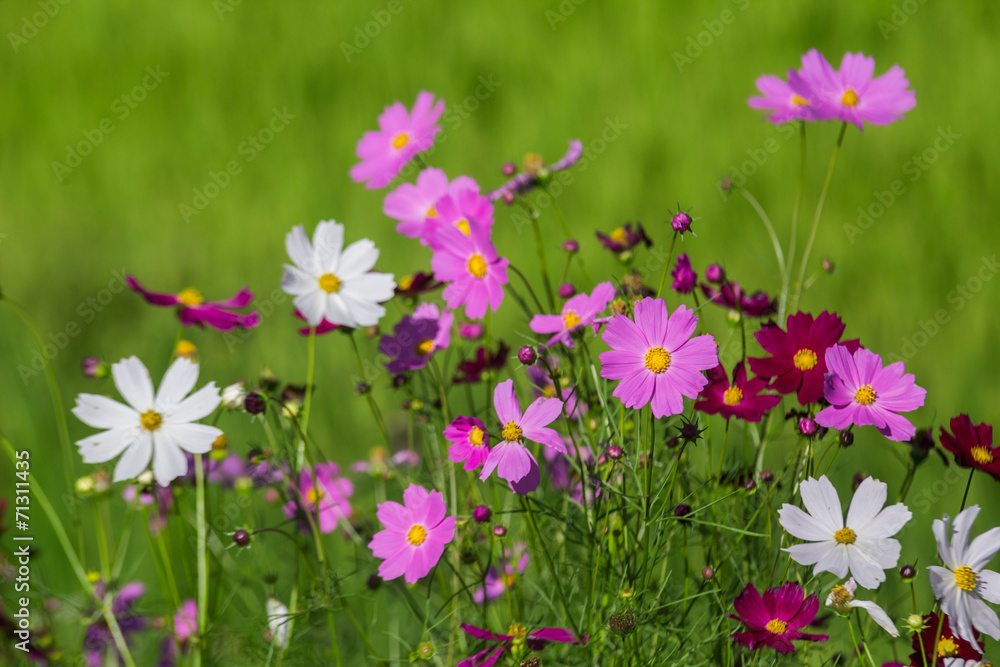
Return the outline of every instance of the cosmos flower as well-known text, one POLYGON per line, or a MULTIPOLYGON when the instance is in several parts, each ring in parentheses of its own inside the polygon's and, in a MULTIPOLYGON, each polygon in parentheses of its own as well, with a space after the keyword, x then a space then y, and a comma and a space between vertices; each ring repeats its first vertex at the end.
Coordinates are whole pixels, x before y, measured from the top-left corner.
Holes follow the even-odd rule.
POLYGON ((356 182, 365 183, 367 189, 377 189, 389 184, 413 157, 433 146, 434 138, 441 129, 437 123, 445 108, 443 99, 435 101, 433 93, 421 91, 417 96, 412 112, 408 112, 403 104, 398 101, 387 107, 378 118, 379 130, 366 132, 357 145, 357 154, 361 161, 350 169, 350 176, 356 182))
POLYGON ((482 604, 498 598, 514 585, 518 575, 524 572, 530 560, 526 543, 519 542, 510 547, 504 545, 497 564, 490 567, 485 576, 482 587, 476 589, 473 593, 473 601, 477 604, 482 604))
POLYGON ((293 500, 289 500, 284 507, 285 514, 290 518, 300 517, 299 525, 302 532, 309 532, 309 522, 299 513, 303 511, 308 512, 317 523, 321 533, 326 534, 334 531, 341 521, 350 518, 352 509, 348 499, 353 495, 353 485, 351 481, 340 476, 339 467, 333 462, 316 463, 311 471, 308 467, 300 471, 298 482, 293 488, 293 500), (313 469, 315 473, 315 484, 313 477, 313 469))
POLYGON ((780 396, 768 393, 760 394, 767 388, 767 382, 759 378, 748 380, 743 362, 738 362, 734 368, 732 383, 721 364, 708 372, 709 384, 701 391, 701 399, 695 403, 695 409, 710 414, 719 414, 724 418, 736 417, 751 422, 760 422, 764 414, 776 406, 781 400, 780 396))
POLYGON ((575 347, 572 338, 573 333, 593 324, 597 315, 604 311, 615 295, 615 288, 611 282, 604 282, 597 285, 589 296, 584 292, 571 297, 563 306, 560 315, 539 314, 533 317, 529 325, 533 332, 543 334, 554 334, 546 343, 547 347, 559 342, 569 347, 575 347))
POLYGON ((984 568, 1000 549, 1000 528, 992 528, 969 542, 972 524, 981 510, 977 504, 965 509, 956 516, 949 540, 949 516, 945 514, 943 520, 934 520, 932 525, 938 548, 938 555, 946 567, 929 566, 931 585, 935 596, 941 603, 941 609, 949 618, 957 636, 972 644, 976 643, 973 627, 996 640, 1000 640, 1000 622, 996 613, 987 606, 983 600, 1000 605, 1000 574, 984 568))
POLYGON ((712 303, 727 308, 747 317, 763 317, 775 314, 777 310, 777 300, 769 296, 763 291, 759 290, 750 295, 746 294, 737 282, 727 281, 717 289, 707 284, 701 284, 702 292, 712 303))
POLYGON ((904 363, 900 361, 883 368, 881 357, 870 350, 859 348, 852 355, 845 345, 836 345, 825 350, 825 360, 829 372, 826 377, 823 396, 831 404, 816 415, 816 422, 825 427, 843 429, 850 425, 874 425, 886 438, 897 441, 907 441, 913 437, 916 430, 912 423, 897 413, 915 410, 924 404, 926 390, 916 385, 914 374, 904 374, 904 363))
POLYGON ((510 349, 502 340, 497 342, 497 351, 489 351, 484 346, 477 347, 475 359, 464 359, 457 364, 457 372, 452 381, 457 384, 473 383, 481 381, 490 371, 502 369, 506 364, 510 349))
POLYGON ((399 221, 395 229, 399 233, 410 238, 420 239, 422 244, 426 245, 432 235, 429 230, 439 213, 435 206, 436 202, 444 196, 464 190, 474 190, 478 195, 479 185, 469 176, 460 176, 450 183, 446 175, 442 170, 434 168, 426 168, 419 173, 415 184, 403 183, 385 197, 383 211, 385 215, 399 221))
POLYGON ((375 534, 369 546, 375 557, 385 559, 379 566, 378 575, 386 581, 402 576, 407 583, 412 584, 428 574, 443 556, 445 546, 453 540, 455 529, 455 518, 445 516, 447 510, 442 494, 436 490, 428 492, 425 488, 412 484, 403 493, 404 505, 390 501, 377 505, 377 517, 386 528, 375 534))
POLYGON ((443 227, 453 226, 468 237, 470 233, 470 223, 474 223, 489 236, 494 223, 494 207, 488 198, 480 194, 479 187, 473 180, 472 187, 466 186, 445 194, 436 201, 435 206, 437 216, 428 221, 422 241, 436 251, 448 240, 438 240, 438 234, 443 227))
POLYGON ((824 311, 814 318, 811 314, 800 312, 787 316, 786 331, 772 323, 766 323, 754 336, 770 357, 749 358, 751 370, 761 378, 774 378, 770 387, 782 394, 796 393, 800 406, 819 401, 823 396, 824 379, 827 369, 825 352, 833 345, 842 344, 852 355, 860 346, 858 339, 839 341, 846 327, 836 314, 824 311))
POLYGON ((186 650, 194 638, 198 636, 197 617, 197 602, 190 598, 183 601, 181 606, 175 613, 173 619, 174 634, 165 638, 161 648, 161 657, 158 667, 170 667, 176 664, 176 658, 182 650, 186 650))
POLYGON ((412 316, 407 314, 394 326, 393 335, 386 335, 381 338, 378 351, 382 354, 393 358, 386 365, 387 370, 394 374, 423 368, 436 351, 447 348, 450 342, 450 333, 454 317, 453 313, 446 311, 441 315, 437 305, 424 302, 416 308, 412 316))
POLYGON ((466 318, 481 319, 485 314, 488 306, 495 313, 503 301, 504 294, 502 286, 508 282, 507 271, 508 259, 499 257, 489 236, 489 232, 473 221, 469 221, 469 234, 454 226, 441 227, 437 232, 434 253, 430 262, 436 279, 450 283, 445 289, 442 295, 450 309, 455 310, 464 305, 466 318))
POLYGON ((884 570, 896 567, 901 549, 900 543, 892 538, 913 516, 902 502, 883 509, 887 498, 887 485, 871 477, 864 479, 854 493, 845 522, 838 493, 825 475, 817 480, 811 477, 801 483, 800 490, 802 501, 808 512, 786 502, 779 511, 779 523, 791 535, 808 542, 783 549, 795 561, 803 565, 815 565, 813 574, 826 571, 844 578, 849 571, 857 583, 867 589, 876 589, 885 578, 884 570))
POLYGON ((692 338, 698 319, 688 307, 681 305, 669 316, 664 300, 646 297, 635 304, 635 320, 619 315, 609 320, 601 337, 613 350, 599 354, 602 378, 621 381, 612 393, 627 407, 638 409, 650 403, 656 419, 683 412, 683 397, 696 398, 708 381, 701 372, 718 365, 717 345, 711 335, 703 335, 692 338))
POLYGON ((583 156, 583 143, 579 140, 569 140, 569 148, 562 158, 553 164, 536 169, 529 170, 516 175, 497 189, 488 193, 489 200, 494 201, 502 198, 507 194, 513 195, 523 194, 531 190, 547 180, 552 173, 568 169, 583 156))
POLYGON ((1000 481, 1000 446, 994 448, 992 440, 992 426, 983 422, 974 426, 968 415, 962 414, 950 420, 951 434, 941 427, 939 440, 942 446, 954 455, 956 463, 962 468, 973 468, 987 473, 1000 481))
POLYGON ((464 463, 464 469, 468 472, 479 467, 486 459, 489 453, 489 435, 482 421, 473 417, 460 417, 455 418, 445 429, 443 433, 445 438, 452 443, 449 449, 448 458, 455 463, 464 463))
POLYGON ((807 80, 798 72, 789 69, 787 82, 779 77, 772 75, 763 75, 757 78, 755 83, 762 96, 749 98, 748 104, 751 108, 772 111, 767 120, 777 125, 794 120, 812 121, 818 119, 815 95, 807 80))
POLYGON ((474 637, 494 643, 481 651, 459 662, 455 667, 490 667, 496 663, 505 651, 509 651, 515 645, 525 645, 531 651, 540 651, 549 643, 555 642, 573 644, 578 644, 587 642, 587 636, 579 639, 569 630, 558 628, 543 628, 530 632, 522 625, 514 623, 510 625, 506 634, 494 633, 488 630, 467 624, 461 624, 463 630, 474 637))
POLYGON ((257 326, 261 322, 258 313, 254 311, 246 314, 231 312, 244 308, 250 304, 254 295, 245 286, 229 300, 206 302, 199 291, 193 288, 187 288, 177 294, 151 292, 143 288, 131 274, 125 278, 131 290, 138 292, 149 304, 168 307, 178 306, 178 316, 183 327, 195 325, 202 327, 206 325, 221 331, 228 331, 238 327, 249 329, 257 326))
POLYGON ((909 655, 910 664, 916 667, 966 667, 970 661, 973 665, 979 665, 978 660, 982 658, 982 651, 978 642, 979 632, 972 630, 977 641, 971 643, 955 635, 947 615, 941 616, 934 612, 922 616, 922 630, 914 633, 912 639, 913 653, 909 655))
POLYGON ((874 602, 857 600, 854 595, 857 588, 857 584, 852 576, 844 584, 834 586, 826 601, 826 606, 832 606, 837 613, 848 616, 853 608, 860 608, 865 609, 876 623, 894 637, 898 637, 899 633, 887 613, 874 602))
MULTIPOLYGON (((324 317, 319 324, 315 326, 315 332, 316 336, 328 333, 340 328, 340 325, 334 324, 330 322, 324 317)), ((299 328, 299 334, 303 336, 309 336, 313 328, 310 325, 305 327, 299 328)), ((300 310, 295 309, 293 313, 294 317, 308 323, 305 317, 300 310)))
POLYGON ((816 595, 804 596, 804 590, 797 583, 787 582, 778 587, 767 589, 762 597, 753 584, 748 584, 734 601, 734 607, 738 615, 727 615, 742 622, 748 630, 731 634, 733 639, 750 649, 769 647, 783 654, 793 653, 794 649, 793 640, 824 642, 828 639, 827 635, 803 633, 799 630, 814 621, 820 603, 816 595))
POLYGON ((697 282, 697 274, 692 268, 689 257, 685 252, 678 256, 674 269, 670 272, 674 280, 672 286, 675 291, 681 294, 688 294, 693 290, 697 282))
POLYGON ((194 423, 212 413, 221 401, 218 388, 211 382, 189 397, 198 379, 198 365, 184 358, 177 358, 168 369, 155 396, 149 372, 139 359, 133 356, 114 364, 111 369, 115 384, 127 405, 99 395, 80 394, 72 411, 82 421, 90 426, 107 430, 76 442, 85 463, 103 463, 125 452, 116 466, 113 479, 117 482, 137 477, 152 460, 155 480, 164 487, 188 470, 184 452, 203 454, 211 450, 212 444, 223 432, 216 427, 194 423))
POLYGON ((286 249, 294 265, 286 264, 281 289, 294 297, 293 303, 311 326, 319 326, 325 318, 329 323, 353 327, 374 326, 385 313, 385 308, 378 304, 393 297, 395 283, 391 274, 371 272, 380 254, 372 241, 364 238, 344 248, 344 226, 333 221, 322 221, 317 225, 311 245, 302 225, 295 226, 286 237, 286 249))
POLYGON ((622 227, 617 228, 607 235, 600 232, 595 233, 598 239, 606 249, 616 253, 622 253, 630 250, 640 243, 644 243, 647 248, 652 246, 652 241, 646 234, 641 223, 637 223, 634 231, 631 224, 626 224, 622 227))

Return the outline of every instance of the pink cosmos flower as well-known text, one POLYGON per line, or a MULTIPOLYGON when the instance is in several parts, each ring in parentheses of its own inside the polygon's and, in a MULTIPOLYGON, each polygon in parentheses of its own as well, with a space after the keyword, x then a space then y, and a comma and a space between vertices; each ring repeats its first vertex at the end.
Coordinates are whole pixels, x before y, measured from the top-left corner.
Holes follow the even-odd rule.
POLYGON ((767 589, 762 597, 753 584, 748 584, 734 601, 734 606, 738 615, 727 615, 740 621, 747 627, 747 631, 732 634, 733 639, 750 649, 758 649, 766 646, 786 655, 795 651, 791 640, 799 640, 825 642, 829 636, 804 633, 799 630, 813 621, 819 608, 819 598, 815 595, 804 596, 804 590, 797 583, 788 582, 778 587, 767 589))
POLYGON ((844 55, 839 70, 834 70, 821 53, 813 49, 802 57, 802 75, 816 95, 823 119, 833 118, 854 124, 861 131, 865 122, 875 125, 886 125, 903 118, 903 114, 916 106, 915 92, 908 89, 909 83, 902 68, 895 64, 883 75, 874 78, 875 60, 861 53, 844 55))
POLYGON ((696 398, 708 381, 701 372, 715 367, 718 363, 717 346, 711 334, 692 338, 698 319, 687 306, 680 305, 669 318, 664 300, 646 297, 635 304, 635 321, 621 314, 609 321, 601 338, 613 349, 599 355, 602 364, 601 377, 621 381, 612 394, 621 399, 626 407, 639 408, 651 403, 653 414, 658 418, 681 413, 683 409, 683 397, 696 398))
POLYGON ((831 405, 816 415, 816 422, 825 427, 843 429, 850 425, 874 425, 888 440, 907 441, 913 437, 916 429, 911 422, 897 413, 915 410, 924 404, 927 390, 915 385, 914 374, 904 374, 904 363, 900 361, 885 367, 880 356, 862 347, 851 354, 845 345, 836 345, 826 350, 825 358, 828 369, 824 389, 824 396, 831 405))
POLYGON ((181 606, 175 613, 173 618, 174 632, 172 636, 168 635, 161 646, 161 658, 158 664, 162 667, 176 664, 176 660, 181 650, 187 649, 193 637, 197 636, 198 632, 197 621, 197 602, 193 599, 188 599, 183 601, 181 606))
POLYGON ((593 324, 596 316, 605 310, 615 295, 615 288, 611 282, 603 282, 596 286, 590 296, 584 293, 575 295, 563 305, 560 315, 534 315, 529 325, 532 331, 543 334, 550 333, 555 334, 547 341, 546 346, 562 343, 568 347, 575 347, 571 335, 577 331, 582 331, 584 327, 593 324))
POLYGON ((432 354, 437 351, 448 347, 450 340, 450 333, 454 317, 453 313, 447 311, 442 315, 436 304, 424 303, 416 308, 412 316, 406 315, 395 325, 392 336, 386 335, 381 338, 378 351, 383 354, 394 358, 385 365, 390 373, 396 374, 425 367, 432 354))
POLYGON ((468 472, 479 467, 486 459, 489 453, 489 436, 482 421, 473 417, 458 417, 449 424, 444 430, 444 436, 451 444, 448 456, 450 460, 456 463, 464 463, 464 469, 468 472))
POLYGON ((484 481, 496 470, 499 477, 508 481, 512 490, 523 495, 536 489, 540 481, 540 472, 536 459, 522 442, 526 439, 541 443, 562 453, 566 453, 566 446, 556 431, 546 426, 559 417, 564 403, 558 399, 536 399, 523 414, 514 390, 513 380, 509 379, 494 387, 494 404, 502 429, 502 440, 491 449, 479 478, 484 481))
POLYGON ((257 326, 260 322, 259 316, 255 310, 245 315, 230 311, 245 308, 253 299, 253 294, 245 286, 233 297, 225 301, 206 302, 199 291, 193 288, 188 288, 177 294, 158 293, 145 290, 132 275, 127 275, 126 280, 130 288, 140 294, 148 303, 158 306, 179 306, 178 316, 183 326, 197 325, 201 327, 206 325, 221 331, 228 331, 238 327, 249 329, 257 326))
POLYGON ((701 393, 702 399, 696 402, 695 408, 709 414, 719 414, 724 418, 736 417, 751 422, 760 422, 764 414, 781 402, 780 395, 759 393, 767 388, 767 382, 759 378, 748 380, 743 362, 737 362, 733 372, 733 379, 731 383, 721 364, 708 372, 709 384, 701 393))
POLYGON ((418 176, 415 184, 403 183, 385 197, 383 211, 386 216, 400 221, 395 228, 397 232, 410 238, 421 239, 421 243, 426 245, 430 235, 429 230, 430 225, 440 214, 435 205, 438 200, 447 195, 457 193, 463 190, 474 190, 478 195, 479 185, 469 176, 460 176, 450 183, 444 171, 434 168, 425 168, 418 176))
POLYGON ((798 72, 789 69, 787 82, 774 75, 762 75, 756 81, 756 86, 763 96, 750 98, 747 103, 751 108, 772 111, 767 120, 777 125, 793 120, 813 121, 818 119, 815 95, 807 80, 798 72))
POLYGON ((562 158, 551 165, 543 166, 539 169, 530 170, 516 175, 497 189, 488 193, 489 200, 494 201, 502 198, 508 194, 512 196, 526 193, 547 180, 552 173, 567 169, 576 163, 583 155, 583 143, 579 140, 569 140, 569 148, 562 158))
POLYGON ((502 286, 508 282, 507 271, 508 259, 499 257, 486 229, 474 222, 470 222, 468 235, 455 226, 442 227, 437 233, 435 243, 436 247, 431 262, 435 279, 449 282, 442 295, 450 309, 454 310, 464 305, 466 316, 472 319, 483 318, 488 305, 495 313, 502 303, 504 294, 502 286))
POLYGON ((461 624, 463 630, 474 637, 492 642, 499 642, 494 646, 490 646, 458 663, 457 667, 492 667, 503 654, 505 650, 510 650, 515 641, 522 642, 532 651, 540 651, 546 644, 554 642, 573 644, 586 643, 588 636, 578 640, 572 631, 559 628, 543 628, 528 633, 527 629, 522 625, 514 623, 510 625, 506 634, 494 633, 488 630, 467 624, 461 624))
POLYGON ((441 197, 434 205, 438 215, 425 226, 425 235, 422 241, 436 251, 442 246, 437 240, 438 232, 446 226, 454 226, 467 236, 470 232, 470 222, 474 222, 489 235, 494 223, 494 206, 479 190, 479 186, 473 182, 473 188, 466 187, 455 190, 441 197))
POLYGON ((433 93, 421 91, 417 96, 412 112, 408 113, 404 105, 398 101, 387 107, 378 119, 379 131, 367 131, 357 145, 357 154, 361 161, 350 169, 350 176, 356 182, 365 182, 368 189, 375 189, 383 187, 392 181, 406 164, 417 154, 433 146, 434 138, 441 128, 437 123, 445 108, 443 100, 435 101, 433 93))
POLYGON ((318 524, 320 532, 325 534, 335 531, 341 520, 345 520, 351 515, 352 509, 348 500, 353 494, 353 485, 350 480, 340 477, 339 467, 334 463, 319 463, 314 466, 315 476, 315 485, 311 469, 305 468, 300 472, 298 484, 293 489, 293 498, 284 507, 285 514, 290 518, 300 516, 300 529, 304 532, 309 532, 309 524, 300 512, 308 512, 318 524))
POLYGON ((442 494, 437 491, 428 491, 423 487, 412 484, 403 493, 404 505, 390 501, 377 505, 377 517, 386 528, 375 534, 369 546, 376 557, 385 559, 379 566, 378 574, 384 580, 391 580, 403 575, 406 582, 412 584, 428 574, 443 556, 445 545, 453 541, 455 529, 455 517, 446 517, 446 507, 442 494))
POLYGON ((517 542, 511 548, 505 545, 497 564, 489 569, 484 579, 482 587, 475 590, 473 594, 473 599, 476 604, 482 604, 493 600, 497 598, 514 585, 518 575, 524 572, 530 559, 525 542, 517 542))

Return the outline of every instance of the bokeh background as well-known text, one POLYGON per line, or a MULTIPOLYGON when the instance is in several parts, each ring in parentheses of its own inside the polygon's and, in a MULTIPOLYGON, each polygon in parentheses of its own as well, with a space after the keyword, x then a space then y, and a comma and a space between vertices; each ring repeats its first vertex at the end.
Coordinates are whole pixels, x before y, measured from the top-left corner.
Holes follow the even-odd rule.
MULTIPOLYGON (((620 263, 596 243, 594 232, 641 220, 662 250, 670 238, 663 223, 679 205, 695 214, 697 235, 679 243, 699 272, 716 261, 747 288, 775 292, 779 283, 773 252, 761 224, 743 197, 723 195, 718 183, 735 171, 770 214, 786 243, 799 163, 798 140, 746 106, 757 76, 795 68, 802 53, 816 46, 836 65, 845 50, 874 55, 878 74, 899 62, 919 100, 905 120, 886 127, 849 128, 812 256, 811 272, 828 256, 837 268, 819 276, 800 304, 807 311, 836 310, 847 323, 847 334, 886 356, 900 355, 928 393, 927 406, 911 416, 918 425, 938 425, 962 411, 979 421, 994 421, 1000 396, 995 349, 998 328, 997 231, 996 33, 1000 7, 990 2, 767 3, 751 0, 686 3, 516 2, 280 3, 192 0, 141 6, 122 0, 0 3, 0 269, 2 294, 28 309, 56 351, 52 362, 67 409, 76 394, 96 388, 78 372, 81 358, 94 354, 111 361, 135 354, 146 361, 155 379, 165 370, 178 327, 173 312, 148 306, 121 285, 121 274, 135 274, 149 289, 174 292, 193 285, 212 300, 249 285, 266 315, 262 327, 238 342, 210 330, 184 333, 198 347, 203 380, 252 382, 266 365, 285 381, 303 381, 307 350, 286 301, 274 302, 285 256, 283 239, 292 226, 331 218, 346 224, 347 240, 370 237, 383 252, 377 268, 401 275, 428 267, 428 251, 396 233, 380 209, 384 192, 367 190, 348 179, 356 143, 386 105, 428 89, 447 101, 443 139, 427 162, 491 188, 502 182, 501 165, 535 151, 551 162, 563 154, 569 138, 581 138, 593 157, 557 198, 594 278, 621 277, 620 263), (241 168, 196 215, 182 212, 232 160, 241 168), (268 144, 247 146, 278 112, 287 120, 268 144)), ((59 496, 66 480, 44 376, 32 367, 33 342, 12 309, 0 302, 0 428, 17 446, 34 451, 34 472, 59 496)), ((329 458, 346 466, 379 440, 348 379, 355 366, 343 338, 327 337, 318 345, 317 406, 311 428, 329 458)), ((853 451, 840 454, 832 474, 843 483, 860 469, 887 480, 896 494, 905 450, 862 428, 853 451)), ((921 543, 920 563, 934 562, 928 520, 956 509, 965 481, 943 484, 944 466, 935 458, 918 472, 914 492, 930 489, 931 506, 903 532, 921 543)), ((827 124, 808 128, 808 179, 800 234, 805 234, 838 127, 827 124)), ((504 206, 497 209, 496 244, 534 280, 539 276, 528 229, 517 230, 504 206)), ((527 318, 509 301, 495 320, 498 332, 513 345, 521 342, 527 318)), ((551 262, 559 266, 564 235, 551 209, 541 219, 551 262)), ((61 557, 54 548, 42 548, 47 586, 60 584, 61 557)), ((705 313, 720 338, 730 335, 724 311, 705 313)), ((976 502, 996 502, 984 478, 971 491, 976 502)), ((375 391, 387 410, 399 403, 380 379, 375 391)), ((7 495, 13 480, 4 458, 0 495, 7 495)), ((248 447, 250 439, 233 420, 235 447, 248 447)), ((92 431, 69 416, 74 441, 92 431)), ((45 521, 36 509, 32 519, 44 538, 45 521)), ((73 478, 88 471, 74 454, 73 478)), ((786 454, 780 447, 771 452, 778 467, 786 454)), ((376 362, 374 340, 364 352, 376 362)))

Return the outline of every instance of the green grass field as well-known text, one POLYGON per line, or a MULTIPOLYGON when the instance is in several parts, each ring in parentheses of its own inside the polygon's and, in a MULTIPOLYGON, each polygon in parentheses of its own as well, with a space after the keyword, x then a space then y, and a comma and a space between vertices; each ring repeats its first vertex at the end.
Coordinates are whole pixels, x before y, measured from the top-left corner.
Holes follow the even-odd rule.
MULTIPOLYGON (((0 3, 0 222, 0 291, 32 313, 53 353, 52 362, 67 410, 79 392, 96 390, 79 372, 80 359, 93 353, 111 362, 135 353, 158 379, 165 370, 178 327, 173 311, 149 307, 121 284, 121 274, 135 274, 150 290, 173 292, 195 285, 209 298, 227 298, 243 284, 252 288, 265 315, 262 327, 238 342, 209 330, 184 333, 199 349, 203 381, 253 380, 265 365, 286 381, 303 382, 307 355, 287 300, 277 303, 286 232, 332 218, 347 225, 347 239, 372 238, 381 250, 378 268, 400 275, 427 268, 429 252, 397 234, 381 210, 383 191, 368 191, 348 178, 357 141, 386 105, 428 89, 447 100, 442 143, 427 160, 453 176, 469 173, 488 189, 502 182, 501 164, 535 151, 551 162, 577 137, 589 148, 587 161, 557 198, 595 280, 620 276, 620 264, 595 241, 594 232, 641 220, 661 251, 670 240, 662 223, 679 204, 697 217, 696 234, 679 244, 699 271, 717 261, 746 288, 776 292, 780 278, 764 228, 742 196, 724 197, 718 183, 735 168, 787 241, 799 162, 798 139, 745 105, 758 75, 795 68, 803 52, 817 46, 836 66, 843 51, 874 55, 877 74, 899 62, 919 102, 901 123, 847 132, 812 258, 830 257, 837 266, 802 297, 802 310, 836 310, 847 323, 847 334, 886 357, 900 356, 928 392, 927 406, 912 416, 918 425, 940 425, 959 412, 993 422, 1000 397, 994 339, 1000 328, 996 217, 1000 156, 995 125, 997 4, 988 2, 767 3, 744 0, 685 3, 515 2, 265 3, 187 0, 143 6, 121 0, 98 3, 18 2, 0 3), (239 173, 219 177, 234 162, 239 173)), ((0 430, 16 445, 34 452, 34 471, 55 498, 64 492, 65 473, 46 383, 28 331, 5 303, 0 303, 0 430)), ((355 367, 342 337, 320 338, 313 432, 328 457, 346 467, 380 440, 347 379, 355 367)), ((847 480, 860 460, 885 479, 901 473, 890 443, 863 429, 851 457, 843 453, 834 474, 847 480)), ((838 128, 831 123, 808 128, 809 175, 800 232, 804 237, 838 128)), ((494 240, 535 281, 539 279, 532 238, 509 221, 512 210, 499 205, 494 240)), ((529 329, 512 300, 495 317, 499 334, 515 345, 529 329)), ((551 209, 541 219, 553 264, 564 235, 551 209)), ((955 511, 964 484, 958 483, 923 518, 955 511)), ((944 470, 936 459, 919 471, 914 489, 930 488, 944 470)), ((980 479, 971 497, 982 504, 998 499, 980 479)), ((710 330, 726 332, 725 313, 706 311, 710 330)), ((382 383, 375 394, 388 411, 399 401, 382 383)), ((4 458, 0 496, 8 495, 14 481, 4 458)), ((69 415, 73 441, 93 432, 69 415)), ((61 558, 53 546, 39 556, 58 570, 61 558)), ((89 471, 74 450, 72 479, 89 471)), ((906 533, 929 542, 929 528, 909 526, 906 533)), ((50 570, 47 583, 70 586, 70 579, 50 570)), ((34 512, 40 536, 49 534, 42 514, 34 512)), ((249 446, 237 427, 236 447, 249 446)))

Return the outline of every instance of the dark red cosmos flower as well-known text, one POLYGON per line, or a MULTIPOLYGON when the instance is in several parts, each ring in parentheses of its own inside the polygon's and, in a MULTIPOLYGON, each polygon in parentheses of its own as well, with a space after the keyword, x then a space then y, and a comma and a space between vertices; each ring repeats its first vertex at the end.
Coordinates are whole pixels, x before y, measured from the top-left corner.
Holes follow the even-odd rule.
POLYGON ((485 347, 479 347, 476 352, 476 358, 471 360, 464 360, 458 363, 457 368, 458 373, 453 377, 453 382, 458 384, 479 382, 485 371, 502 369, 506 362, 510 349, 503 341, 499 341, 496 352, 488 352, 485 347))
POLYGON ((718 289, 702 282, 701 289, 706 297, 717 305, 739 311, 743 315, 750 317, 761 317, 775 314, 777 310, 777 300, 769 296, 763 291, 759 290, 750 295, 745 294, 737 282, 726 282, 718 289))
POLYGON ((151 292, 143 288, 134 276, 128 275, 126 280, 129 287, 140 294, 148 303, 158 306, 179 306, 178 316, 183 326, 197 325, 201 327, 206 325, 221 331, 228 331, 238 327, 249 329, 257 326, 261 322, 258 313, 254 311, 244 315, 232 311, 244 308, 250 304, 254 295, 245 287, 227 301, 206 302, 198 290, 189 287, 177 294, 151 292))
POLYGON ((410 276, 403 276, 394 291, 396 296, 415 299, 418 295, 438 289, 445 285, 443 282, 435 280, 432 274, 418 272, 410 276))
POLYGON ((608 235, 596 231, 596 236, 601 242, 604 247, 616 253, 621 253, 630 250, 640 243, 644 243, 647 248, 652 246, 652 241, 646 234, 641 224, 637 222, 636 227, 633 231, 631 224, 626 224, 622 227, 617 228, 608 235))
POLYGON ((788 582, 778 587, 767 589, 762 597, 753 584, 748 584, 734 601, 734 607, 739 616, 731 614, 727 616, 738 619, 747 627, 747 631, 734 633, 730 636, 741 644, 751 649, 756 649, 766 646, 786 654, 795 651, 791 640, 826 641, 829 636, 803 633, 798 630, 812 622, 819 608, 819 600, 816 594, 803 598, 804 590, 797 583, 788 582))
POLYGON ((734 416, 752 422, 759 422, 764 414, 777 405, 781 399, 779 395, 759 393, 767 387, 767 382, 759 378, 748 380, 743 362, 737 362, 733 372, 733 382, 729 381, 727 374, 721 364, 707 372, 709 383, 701 392, 701 399, 696 402, 695 409, 710 414, 718 414, 727 419, 734 416))
POLYGON ((587 635, 579 641, 572 631, 559 628, 542 628, 528 633, 525 627, 519 624, 512 624, 508 630, 508 634, 500 634, 468 624, 461 624, 462 629, 467 633, 477 638, 500 643, 488 647, 480 652, 461 661, 456 667, 486 667, 494 665, 502 655, 505 650, 510 650, 515 643, 524 643, 530 651, 540 651, 547 643, 556 642, 574 644, 578 644, 587 642, 587 635))
MULTIPOLYGON (((944 667, 946 658, 959 658, 967 660, 979 660, 983 656, 978 646, 974 646, 953 634, 947 615, 944 616, 944 621, 938 637, 939 614, 935 613, 922 616, 924 628, 921 632, 913 634, 912 645, 914 651, 909 657, 911 665, 922 667, 944 667)), ((980 634, 977 630, 973 629, 977 641, 980 634)))
POLYGON ((988 473, 1000 481, 1000 446, 994 448, 992 441, 992 426, 985 423, 974 425, 968 415, 962 414, 950 420, 951 435, 941 426, 939 439, 942 446, 954 455, 956 463, 962 468, 972 468, 988 473))
POLYGON ((827 371, 825 353, 828 348, 838 344, 844 345, 852 355, 861 346, 858 339, 840 342, 845 326, 836 314, 823 311, 814 319, 811 314, 799 312, 786 319, 787 333, 772 322, 767 323, 755 335, 756 339, 771 357, 749 358, 751 370, 757 375, 764 378, 774 378, 771 387, 782 394, 796 393, 800 405, 816 402, 824 395, 824 376, 827 371))

